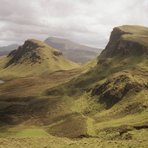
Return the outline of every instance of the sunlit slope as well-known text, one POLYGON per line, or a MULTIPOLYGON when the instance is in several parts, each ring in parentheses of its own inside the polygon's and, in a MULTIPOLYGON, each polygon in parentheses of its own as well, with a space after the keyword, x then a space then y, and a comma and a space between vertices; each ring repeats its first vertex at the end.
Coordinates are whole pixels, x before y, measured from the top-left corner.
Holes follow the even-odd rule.
POLYGON ((0 59, 0 75, 17 75, 21 76, 34 75, 39 75, 39 74, 52 72, 60 70, 65 70, 72 69, 78 67, 78 65, 68 60, 63 57, 62 53, 55 49, 51 47, 40 41, 31 39, 33 40, 29 40, 25 41, 24 45, 20 46, 17 50, 12 51, 7 57, 2 57, 4 58, 0 59))

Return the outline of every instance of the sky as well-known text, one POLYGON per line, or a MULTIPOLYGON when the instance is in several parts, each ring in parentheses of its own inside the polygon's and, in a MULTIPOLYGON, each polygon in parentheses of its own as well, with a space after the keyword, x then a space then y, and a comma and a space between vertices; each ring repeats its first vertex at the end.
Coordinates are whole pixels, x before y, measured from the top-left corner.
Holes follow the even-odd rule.
POLYGON ((148 0, 0 0, 0 46, 3 46, 15 43, 21 44, 27 39, 33 38, 41 40, 45 40, 46 38, 51 36, 65 38, 69 39, 76 42, 94 47, 103 48, 105 47, 108 41, 111 32, 114 27, 123 25, 127 24, 132 25, 139 25, 148 26, 148 0))

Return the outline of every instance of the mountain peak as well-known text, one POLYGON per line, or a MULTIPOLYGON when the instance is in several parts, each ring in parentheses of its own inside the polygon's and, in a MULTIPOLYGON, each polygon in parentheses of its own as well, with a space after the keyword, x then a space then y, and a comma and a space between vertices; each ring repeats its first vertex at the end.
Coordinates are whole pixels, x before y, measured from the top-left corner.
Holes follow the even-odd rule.
POLYGON ((48 52, 52 50, 44 43, 40 41, 33 39, 28 39, 30 40, 26 40, 22 46, 19 46, 17 50, 13 50, 13 51, 9 53, 8 57, 10 57, 10 59, 8 63, 6 64, 6 68, 7 67, 14 64, 20 64, 29 62, 33 64, 38 63, 40 63, 42 58, 42 54, 47 47, 48 51, 48 52))
POLYGON ((62 52, 61 52, 56 49, 49 46, 45 43, 41 41, 33 39, 28 39, 30 40, 26 40, 23 45, 18 47, 18 49, 14 50, 8 54, 8 55, 5 60, 6 61, 3 67, 7 70, 10 71, 10 69, 17 69, 14 71, 18 71, 18 72, 23 74, 23 76, 25 71, 26 73, 26 69, 29 69, 29 74, 35 73, 39 74, 45 72, 51 72, 59 70, 66 70, 76 68, 78 65, 64 58, 62 52))
POLYGON ((139 26, 133 25, 135 26, 129 25, 122 25, 124 26, 115 27, 112 32, 110 38, 109 42, 106 47, 104 51, 102 53, 103 56, 107 57, 120 56, 139 55, 147 54, 148 52, 148 28, 146 27, 139 26))

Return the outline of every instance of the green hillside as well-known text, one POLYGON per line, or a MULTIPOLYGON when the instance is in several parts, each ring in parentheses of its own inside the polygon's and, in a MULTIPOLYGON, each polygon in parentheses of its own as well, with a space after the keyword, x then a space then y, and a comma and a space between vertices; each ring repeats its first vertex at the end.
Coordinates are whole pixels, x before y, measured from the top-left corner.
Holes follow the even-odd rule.
MULTIPOLYGON (((128 147, 142 147, 146 148, 148 144, 147 142, 148 124, 148 39, 148 28, 140 26, 130 26, 126 25, 114 28, 111 34, 110 39, 106 47, 99 57, 79 68, 75 69, 55 71, 52 73, 45 73, 41 75, 32 75, 25 77, 10 78, 3 77, 3 73, 0 73, 1 80, 4 80, 4 83, 0 84, 0 136, 4 138, 14 138, 14 140, 10 141, 18 147, 16 143, 22 143, 27 146, 28 142, 30 142, 32 147, 36 147, 39 143, 34 138, 38 135, 42 135, 41 141, 42 141, 40 145, 46 144, 47 147, 84 147, 88 146, 88 148, 95 147, 128 147), (26 143, 22 142, 22 138, 26 138, 26 143)), ((25 67, 28 71, 28 66, 24 65, 28 62, 28 55, 24 58, 20 58, 8 59, 12 52, 7 58, 3 58, 7 61, 5 63, 6 70, 13 67, 25 67)), ((51 58, 52 54, 47 54, 43 47, 43 58, 47 56, 51 58)), ((39 73, 44 72, 41 66, 34 70, 39 73)), ((33 58, 33 62, 37 66, 39 61, 33 58)), ((63 62, 62 59, 58 64, 63 62)), ((46 63, 46 59, 42 61, 46 63)), ((3 142, 6 144, 7 140, 3 142)))
POLYGON ((104 137, 110 135, 114 137, 123 138, 124 134, 120 136, 120 131, 124 130, 127 135, 129 131, 133 131, 137 134, 141 130, 135 130, 138 129, 147 130, 148 118, 147 108, 148 106, 148 56, 147 51, 148 39, 146 43, 145 40, 140 41, 138 38, 144 34, 145 38, 148 37, 146 31, 148 31, 148 28, 137 26, 133 26, 133 30, 131 26, 122 26, 114 28, 114 29, 111 35, 110 40, 108 44, 105 49, 98 58, 98 62, 94 68, 73 79, 69 82, 63 86, 53 88, 48 90, 47 93, 49 95, 68 95, 71 99, 71 97, 75 98, 73 107, 73 110, 84 114, 85 115, 90 117, 95 120, 96 130, 98 136, 102 136, 100 131, 103 131, 104 137), (124 37, 128 35, 130 36, 130 40, 124 37), (133 35, 136 38, 132 39, 133 35), (145 44, 142 43, 145 42, 145 44))
POLYGON ((12 51, 7 57, 4 57, 0 59, 0 68, 1 76, 4 75, 12 75, 17 76, 17 75, 21 76, 34 75, 39 75, 45 73, 49 73, 60 70, 66 70, 73 69, 78 67, 78 65, 70 61, 65 59, 60 51, 57 50, 40 41, 31 39, 33 40, 29 40, 25 41, 24 45, 20 46, 17 50, 12 51))

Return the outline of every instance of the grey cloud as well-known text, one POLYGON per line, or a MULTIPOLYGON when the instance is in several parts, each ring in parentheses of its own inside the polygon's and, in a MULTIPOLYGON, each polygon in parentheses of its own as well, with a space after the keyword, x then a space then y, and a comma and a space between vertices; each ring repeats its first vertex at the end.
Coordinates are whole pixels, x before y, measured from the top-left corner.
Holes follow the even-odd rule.
POLYGON ((50 0, 12 0, 14 1, 6 0, 0 0, 0 30, 1 34, 0 39, 0 45, 15 43, 21 43, 25 40, 29 38, 35 38, 43 40, 49 36, 56 36, 70 39, 85 44, 97 47, 105 47, 111 31, 113 27, 120 25, 127 24, 148 25, 148 12, 147 14, 148 6, 148 0, 111 0, 50 0))

